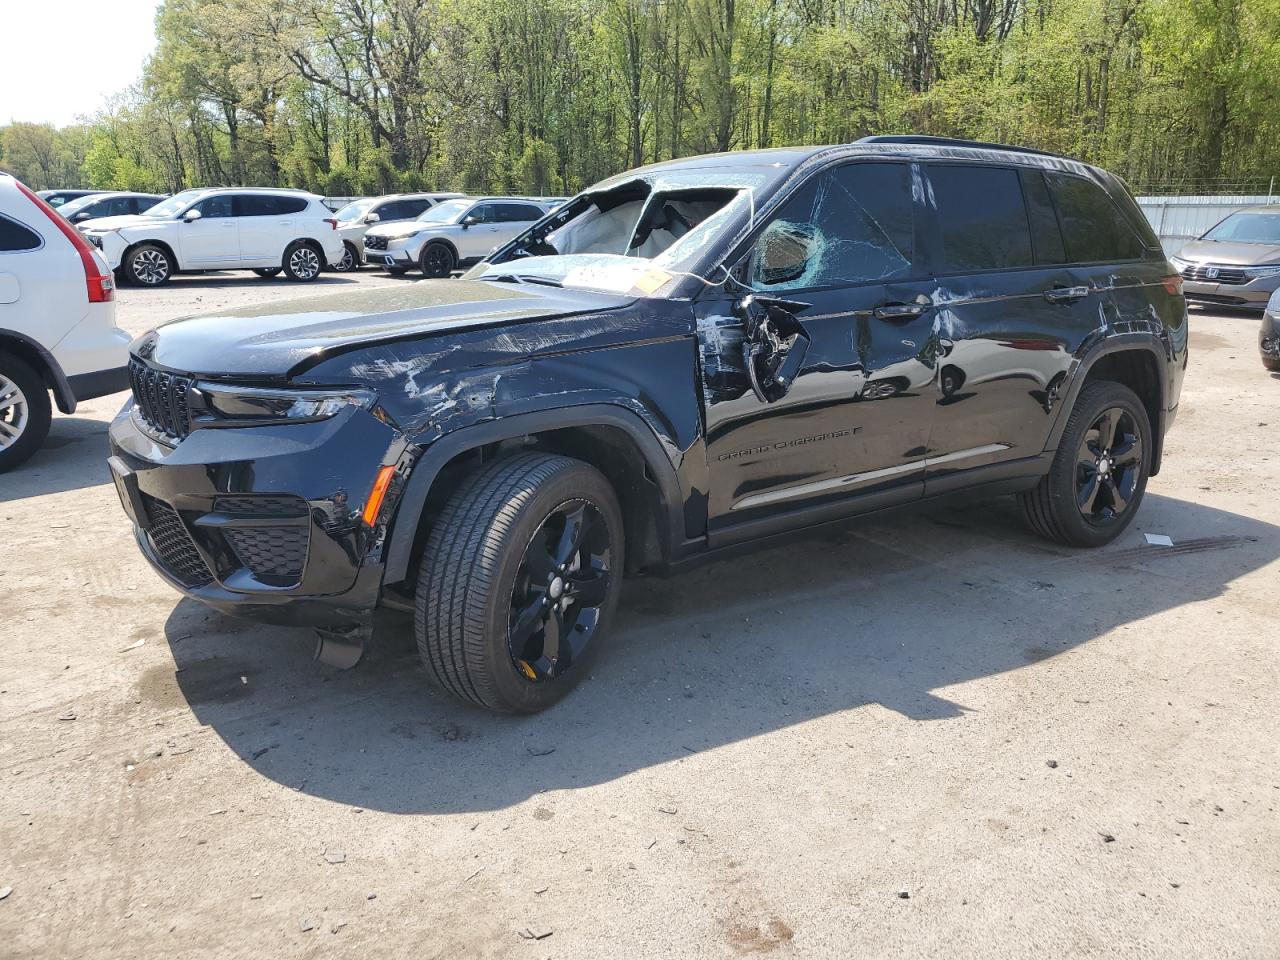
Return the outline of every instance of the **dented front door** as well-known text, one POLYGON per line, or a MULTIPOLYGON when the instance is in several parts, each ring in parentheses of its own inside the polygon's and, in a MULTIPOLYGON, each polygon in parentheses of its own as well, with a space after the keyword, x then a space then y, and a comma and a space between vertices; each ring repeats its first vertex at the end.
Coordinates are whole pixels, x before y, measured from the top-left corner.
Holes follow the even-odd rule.
POLYGON ((839 501, 861 493, 898 491, 904 500, 920 495, 932 410, 936 352, 935 317, 927 282, 916 276, 911 165, 878 161, 852 163, 823 172, 801 185, 764 230, 736 274, 761 295, 808 306, 791 308, 807 336, 807 348, 798 375, 770 400, 756 395, 745 368, 740 297, 709 297, 697 305, 711 485, 709 511, 712 532, 784 511, 839 501))

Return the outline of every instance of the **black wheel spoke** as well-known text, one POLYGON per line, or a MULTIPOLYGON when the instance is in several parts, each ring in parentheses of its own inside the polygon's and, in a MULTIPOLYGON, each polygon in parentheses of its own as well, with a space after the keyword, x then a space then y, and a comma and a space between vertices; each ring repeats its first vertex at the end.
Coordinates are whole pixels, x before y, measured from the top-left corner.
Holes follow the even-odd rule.
POLYGON ((1094 512, 1100 486, 1099 478, 1096 473, 1087 480, 1077 496, 1077 503, 1081 511, 1087 515, 1094 512))
POLYGON ((1112 458, 1114 463, 1119 466, 1124 466, 1141 462, 1142 452, 1141 442, 1135 435, 1127 434, 1112 449, 1112 458))
POLYGON ((604 603, 607 595, 608 581, 607 573, 592 570, 588 576, 571 578, 572 591, 570 595, 575 604, 581 607, 596 607, 604 603))
POLYGON ((1098 443, 1102 451, 1110 450, 1114 442, 1118 415, 1118 411, 1112 409, 1104 412, 1098 420, 1098 443))
POLYGON ((541 591, 530 591, 531 597, 528 603, 516 612, 510 627, 510 644, 514 655, 522 658, 527 651, 529 642, 542 628, 547 611, 544 601, 545 594, 541 591))
POLYGON ((558 543, 553 552, 556 567, 563 568, 570 566, 582 543, 587 523, 587 505, 583 502, 565 516, 565 526, 558 543))
POLYGON ((558 607, 553 607, 551 614, 545 621, 544 629, 543 656, 553 674, 559 672, 568 665, 571 654, 565 641, 566 629, 563 615, 558 607))

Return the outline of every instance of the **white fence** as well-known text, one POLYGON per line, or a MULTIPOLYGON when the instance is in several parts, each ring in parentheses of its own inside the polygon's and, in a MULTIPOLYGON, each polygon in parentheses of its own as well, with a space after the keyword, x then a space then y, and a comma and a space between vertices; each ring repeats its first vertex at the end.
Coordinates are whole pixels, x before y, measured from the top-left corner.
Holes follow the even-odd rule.
POLYGON ((1149 196, 1136 198, 1139 205, 1160 238, 1167 254, 1177 254, 1184 244, 1200 236, 1229 214, 1246 206, 1280 203, 1280 197, 1263 195, 1253 196, 1149 196))

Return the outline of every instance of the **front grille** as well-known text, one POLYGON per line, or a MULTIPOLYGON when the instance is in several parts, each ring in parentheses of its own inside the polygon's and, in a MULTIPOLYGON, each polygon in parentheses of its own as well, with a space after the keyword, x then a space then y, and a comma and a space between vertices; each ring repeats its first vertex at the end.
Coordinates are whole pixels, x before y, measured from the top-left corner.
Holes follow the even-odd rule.
POLYGON ((1248 283, 1251 279, 1242 268, 1204 263, 1196 263, 1188 266, 1181 271, 1183 279, 1199 282, 1213 282, 1238 285, 1248 283))
POLYGON ((365 247, 368 249, 384 251, 388 249, 389 243, 388 238, 381 236, 375 236, 366 235, 365 240, 365 247))
POLYGON ((282 526, 284 527, 236 528, 227 529, 224 533, 227 542, 245 567, 249 569, 258 580, 275 585, 291 585, 301 581, 309 540, 309 533, 306 527, 282 526))
POLYGON ((257 495, 241 495, 217 497, 214 504, 214 512, 254 516, 291 517, 307 516, 308 510, 307 501, 295 496, 257 495))
POLYGON ((188 588, 203 586, 213 580, 213 575, 200 556, 184 524, 175 510, 163 502, 144 494, 143 501, 147 514, 148 526, 146 534, 159 560, 166 570, 188 588))
POLYGON ((191 378, 154 369, 135 357, 129 357, 129 379, 138 412, 145 423, 158 433, 175 441, 183 439, 189 435, 191 427, 189 393, 193 382, 191 378))

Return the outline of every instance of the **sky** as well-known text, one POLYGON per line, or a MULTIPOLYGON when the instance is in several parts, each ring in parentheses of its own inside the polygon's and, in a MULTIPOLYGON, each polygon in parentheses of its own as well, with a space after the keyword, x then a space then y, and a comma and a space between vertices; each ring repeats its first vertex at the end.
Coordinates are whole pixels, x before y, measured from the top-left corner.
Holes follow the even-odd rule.
POLYGON ((160 0, 0 0, 0 125, 17 120, 65 126, 104 107, 106 99, 139 80, 144 60, 155 47, 154 16, 160 0))

